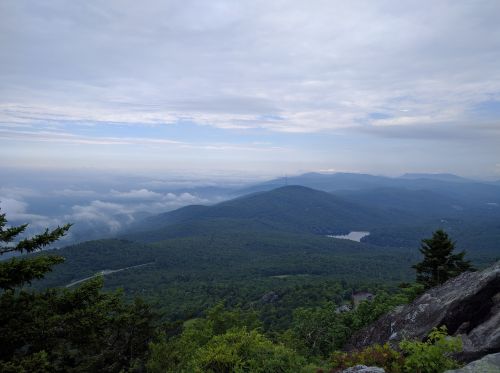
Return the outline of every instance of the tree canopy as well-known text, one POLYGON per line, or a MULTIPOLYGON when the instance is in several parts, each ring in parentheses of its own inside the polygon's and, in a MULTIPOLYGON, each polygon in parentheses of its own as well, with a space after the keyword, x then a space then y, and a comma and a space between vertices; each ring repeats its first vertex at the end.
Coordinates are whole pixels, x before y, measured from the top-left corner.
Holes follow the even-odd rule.
MULTIPOLYGON (((6 290, 15 288, 31 282, 32 280, 43 278, 44 274, 50 271, 54 265, 61 263, 65 260, 61 257, 56 255, 25 258, 12 258, 9 260, 0 262, 0 289, 6 290)), ((12 227, 6 226, 8 222, 4 213, 0 213, 0 255, 13 252, 20 253, 31 253, 40 250, 56 241, 67 233, 71 226, 70 223, 52 230, 46 229, 43 233, 30 238, 26 238, 19 240, 15 243, 17 237, 25 231, 28 226, 27 224, 12 227)))
MULTIPOLYGON (((0 262, 0 365, 1 372, 87 372, 91 371, 108 372, 137 371, 143 370, 149 343, 155 331, 154 322, 155 316, 148 305, 138 299, 131 304, 125 303, 121 292, 108 293, 102 292, 103 278, 97 278, 86 282, 75 290, 47 288, 39 293, 23 286, 43 277, 56 264, 61 263, 64 259, 60 256, 44 254, 16 257, 0 262)), ((5 214, 0 214, 0 254, 15 252, 22 254, 38 251, 56 241, 67 233, 72 224, 45 231, 31 238, 26 238, 16 241, 17 237, 26 230, 27 224, 8 228, 5 214)))
POLYGON ((441 284, 465 271, 472 270, 473 268, 470 261, 464 260, 465 251, 458 253, 454 253, 455 243, 451 241, 447 233, 442 230, 436 230, 431 238, 423 239, 420 251, 424 257, 423 261, 413 266, 416 270, 417 274, 416 282, 424 285, 425 289, 441 284))

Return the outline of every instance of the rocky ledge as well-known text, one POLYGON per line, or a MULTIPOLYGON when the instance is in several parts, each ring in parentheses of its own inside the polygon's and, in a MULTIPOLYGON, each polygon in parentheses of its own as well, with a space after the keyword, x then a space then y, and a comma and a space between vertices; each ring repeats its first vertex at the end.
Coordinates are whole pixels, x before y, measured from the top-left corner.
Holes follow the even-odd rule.
POLYGON ((356 365, 356 366, 349 368, 345 369, 339 373, 385 373, 385 371, 383 368, 375 367, 370 367, 363 365, 356 365))
POLYGON ((500 372, 500 353, 496 354, 491 354, 486 356, 479 360, 470 363, 462 368, 454 370, 449 370, 444 373, 496 373, 500 372))
POLYGON ((450 335, 461 336, 463 343, 463 351, 455 357, 461 360, 467 362, 480 358, 488 354, 500 352, 500 261, 483 271, 464 273, 448 281, 442 285, 429 290, 409 305, 403 306, 384 316, 369 326, 355 333, 347 345, 346 350, 360 349, 376 343, 381 344, 388 342, 395 346, 403 339, 411 339, 424 340, 433 327, 446 326, 450 335))

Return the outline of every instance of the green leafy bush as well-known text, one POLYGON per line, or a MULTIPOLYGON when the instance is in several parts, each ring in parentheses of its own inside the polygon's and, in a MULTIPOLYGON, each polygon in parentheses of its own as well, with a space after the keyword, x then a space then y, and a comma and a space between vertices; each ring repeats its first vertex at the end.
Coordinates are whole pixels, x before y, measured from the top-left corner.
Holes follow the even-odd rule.
POLYGON ((440 373, 459 366, 457 362, 449 354, 461 351, 462 347, 462 342, 460 337, 451 337, 447 335, 447 329, 445 325, 439 328, 434 328, 428 337, 427 341, 423 342, 417 341, 403 341, 398 345, 406 355, 404 366, 404 372, 411 373, 440 373))
POLYGON ((298 372, 306 363, 304 359, 292 349, 287 347, 280 343, 274 343, 260 332, 260 323, 254 311, 232 310, 225 310, 221 303, 209 310, 205 318, 192 319, 184 323, 182 334, 168 338, 165 334, 155 342, 150 344, 150 357, 147 365, 148 371, 153 373, 160 372, 214 372, 298 372))
POLYGON ((429 335, 425 342, 404 340, 399 345, 401 352, 392 349, 389 344, 369 346, 360 351, 348 352, 333 352, 331 359, 333 368, 331 372, 336 372, 359 364, 382 367, 389 373, 441 373, 447 370, 460 366, 450 355, 453 353, 461 351, 462 347, 462 343, 460 337, 452 337, 448 336, 446 326, 440 328, 434 328, 429 335))
POLYGON ((376 366, 384 368, 389 373, 401 373, 402 371, 405 360, 403 355, 399 352, 391 348, 389 344, 387 343, 383 345, 377 345, 370 346, 360 351, 347 352, 334 352, 331 357, 333 369, 331 371, 332 373, 338 371, 360 364, 370 366, 376 366))
POLYGON ((335 313, 335 304, 328 302, 321 307, 311 308, 300 308, 294 311, 294 320, 290 337, 291 342, 289 344, 296 349, 300 351, 305 355, 314 356, 326 357, 335 349, 341 348, 343 344, 350 334, 350 330, 343 322, 343 316, 335 313))
POLYGON ((280 344, 273 344, 272 342, 255 330, 249 332, 244 328, 242 329, 233 329, 222 335, 215 337, 203 347, 198 350, 194 360, 193 371, 200 372, 220 373, 229 372, 241 373, 246 372, 267 373, 284 372, 298 372, 305 363, 305 360, 297 355, 294 351, 280 344))

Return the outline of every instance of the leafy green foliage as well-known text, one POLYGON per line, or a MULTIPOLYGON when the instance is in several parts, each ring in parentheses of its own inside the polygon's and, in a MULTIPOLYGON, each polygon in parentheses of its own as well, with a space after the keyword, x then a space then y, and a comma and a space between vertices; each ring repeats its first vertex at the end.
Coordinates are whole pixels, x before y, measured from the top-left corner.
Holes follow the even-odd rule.
POLYGON ((238 309, 232 310, 227 310, 220 303, 207 311, 206 317, 202 318, 197 318, 186 321, 183 325, 180 333, 165 333, 156 341, 150 344, 151 356, 148 362, 148 369, 154 372, 171 371, 175 372, 179 371, 190 371, 193 357, 198 349, 205 345, 215 336, 223 335, 228 331, 232 329, 240 329, 245 328, 256 329, 260 327, 258 316, 255 312, 238 309))
POLYGON ((405 293, 402 292, 391 295, 384 292, 379 292, 373 301, 367 301, 361 302, 359 306, 351 312, 339 313, 335 312, 336 306, 332 303, 326 303, 320 307, 312 308, 299 308, 294 313, 294 319, 291 330, 285 334, 285 338, 289 340, 291 345, 303 354, 326 358, 330 355, 332 351, 340 349, 354 332, 371 323, 395 307, 401 304, 407 303, 409 300, 405 293))
MULTIPOLYGON (((150 306, 138 299, 132 304, 125 303, 121 292, 109 293, 102 293, 103 279, 99 278, 89 281, 74 291, 67 290, 47 289, 41 292, 26 291, 17 287, 43 277, 53 266, 64 261, 61 256, 43 255, 15 258, 0 262, 0 305, 0 372, 87 372, 91 371, 112 372, 133 371, 141 368, 144 364, 148 344, 154 333, 154 315, 150 306)), ((4 214, 0 214, 0 242, 7 245, 0 247, 0 254, 11 252, 28 253, 39 250, 54 242, 66 233, 71 225, 66 225, 20 241, 16 244, 11 244, 28 226, 6 228, 7 220, 4 214)))
POLYGON ((52 372, 50 363, 48 359, 48 354, 44 351, 39 352, 31 354, 32 355, 21 357, 16 357, 12 360, 7 362, 0 361, 0 371, 4 373, 43 373, 52 372))
POLYGON ((274 343, 258 331, 260 324, 255 313, 250 311, 244 311, 237 309, 232 311, 226 310, 219 304, 208 311, 206 317, 187 321, 184 325, 180 335, 168 338, 165 335, 157 341, 150 344, 150 358, 147 365, 149 372, 279 372, 297 372, 305 363, 305 359, 301 357, 292 350, 279 343, 274 343))
POLYGON ((289 340, 289 344, 305 355, 327 357, 333 350, 341 348, 344 343, 351 334, 351 329, 344 322, 344 316, 340 314, 335 314, 335 305, 331 303, 327 303, 322 306, 314 308, 299 308, 294 313, 294 319, 291 330, 285 334, 285 338, 289 340))
POLYGON ((409 281, 413 275, 410 265, 417 258, 406 249, 384 249, 349 241, 308 235, 296 235, 280 233, 231 231, 184 238, 177 238, 149 244, 117 240, 102 240, 89 242, 61 249, 57 252, 66 258, 65 263, 59 266, 41 282, 34 284, 39 288, 46 286, 63 286, 106 269, 111 270, 153 262, 153 264, 115 273, 105 276, 106 289, 123 288, 127 297, 140 296, 156 306, 165 317, 171 321, 199 316, 207 309, 222 301, 229 307, 241 305, 262 310, 264 327, 278 331, 289 328, 294 308, 317 306, 327 301, 335 300, 337 304, 350 299, 351 292, 363 288, 376 291, 380 283, 392 288, 402 281, 409 281), (264 295, 271 292, 276 293, 276 299, 271 302, 261 300, 264 295))
POLYGON ((341 370, 357 365, 361 364, 361 365, 382 367, 388 373, 401 373, 405 362, 405 358, 400 352, 395 350, 387 343, 383 345, 375 345, 367 347, 361 351, 345 352, 334 352, 331 357, 332 365, 332 373, 341 370))
POLYGON ((271 373, 278 372, 297 372, 305 363, 305 359, 301 358, 293 351, 280 344, 274 344, 260 333, 254 330, 248 331, 244 329, 232 329, 222 335, 213 337, 208 343, 197 351, 193 365, 194 371, 215 373, 232 372, 238 373, 249 372, 271 373))
POLYGON ((429 335, 425 342, 404 340, 399 345, 401 352, 394 350, 389 344, 368 346, 362 350, 349 352, 334 352, 331 356, 331 361, 332 373, 340 370, 360 364, 370 366, 376 366, 384 368, 387 373, 441 373, 447 370, 459 367, 457 361, 450 357, 450 354, 461 351, 462 345, 460 337, 451 337, 447 335, 446 326, 440 328, 434 328, 429 335))
POLYGON ((0 263, 0 289, 13 289, 26 283, 30 284, 35 279, 42 279, 47 272, 51 271, 54 265, 64 262, 64 258, 60 256, 53 255, 49 256, 41 256, 37 258, 10 258, 12 259, 0 263))
POLYGON ((424 257, 423 261, 413 266, 417 272, 417 283, 423 284, 426 289, 441 284, 465 271, 473 269, 469 261, 464 260, 465 251, 457 254, 453 253, 455 245, 443 230, 438 230, 433 233, 432 238, 422 239, 422 245, 420 250, 424 257))
POLYGON ((391 295, 381 290, 372 301, 362 301, 354 311, 343 314, 345 322, 349 326, 351 330, 356 331, 366 326, 375 321, 383 315, 395 308, 396 306, 408 303, 410 300, 406 292, 402 291, 391 295))
POLYGON ((58 291, 51 289, 38 293, 26 292, 15 293, 6 291, 0 298, 0 343, 3 347, 0 353, 0 360, 17 362, 22 367, 28 361, 41 356, 50 363, 51 371, 62 372, 70 371, 79 372, 95 371, 110 372, 118 372, 122 369, 128 369, 139 363, 147 351, 147 344, 154 332, 153 325, 154 315, 147 304, 139 300, 130 305, 124 302, 120 293, 101 293, 102 279, 97 278, 86 283, 74 291, 58 291))
MULTIPOLYGON (((35 236, 31 238, 27 238, 20 240, 17 244, 13 245, 0 246, 0 255, 10 252, 30 253, 41 249, 56 241, 67 233, 71 226, 71 224, 67 224, 61 227, 58 227, 52 230, 46 229, 44 233, 35 236)), ((26 224, 15 227, 6 227, 8 221, 5 216, 5 214, 0 213, 0 244, 10 244, 15 240, 17 236, 25 231, 28 225, 26 224)))
POLYGON ((446 325, 439 328, 434 328, 428 337, 427 341, 423 342, 417 341, 402 341, 399 346, 406 355, 404 366, 404 372, 409 373, 441 373, 447 370, 456 368, 459 366, 457 362, 449 356, 451 353, 458 352, 462 350, 462 342, 460 337, 448 337, 447 332, 446 325))

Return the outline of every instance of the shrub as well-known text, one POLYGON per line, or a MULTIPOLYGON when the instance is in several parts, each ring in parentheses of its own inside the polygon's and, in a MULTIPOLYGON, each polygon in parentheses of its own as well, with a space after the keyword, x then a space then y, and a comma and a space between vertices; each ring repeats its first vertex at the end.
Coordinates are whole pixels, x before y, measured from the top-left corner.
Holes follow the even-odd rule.
POLYGON ((360 364, 370 366, 375 366, 382 367, 389 373, 401 373, 404 365, 404 358, 401 353, 391 348, 389 344, 387 343, 383 345, 375 345, 367 347, 360 351, 356 351, 347 353, 343 352, 336 352, 332 355, 333 369, 331 371, 332 373, 338 371, 360 364))
POLYGON ((251 331, 243 329, 233 329, 222 335, 215 336, 212 340, 196 352, 192 366, 194 372, 205 372, 216 373, 233 372, 241 373, 245 372, 266 373, 277 373, 298 372, 305 363, 304 359, 291 350, 282 345, 273 343, 255 330, 251 331))
POLYGON ((428 337, 427 341, 423 342, 415 341, 402 341, 399 346, 406 355, 404 366, 404 372, 411 373, 440 373, 446 370, 458 367, 458 363, 450 357, 450 353, 459 352, 462 348, 462 342, 460 337, 451 337, 447 335, 447 329, 445 325, 440 328, 434 328, 428 337))

